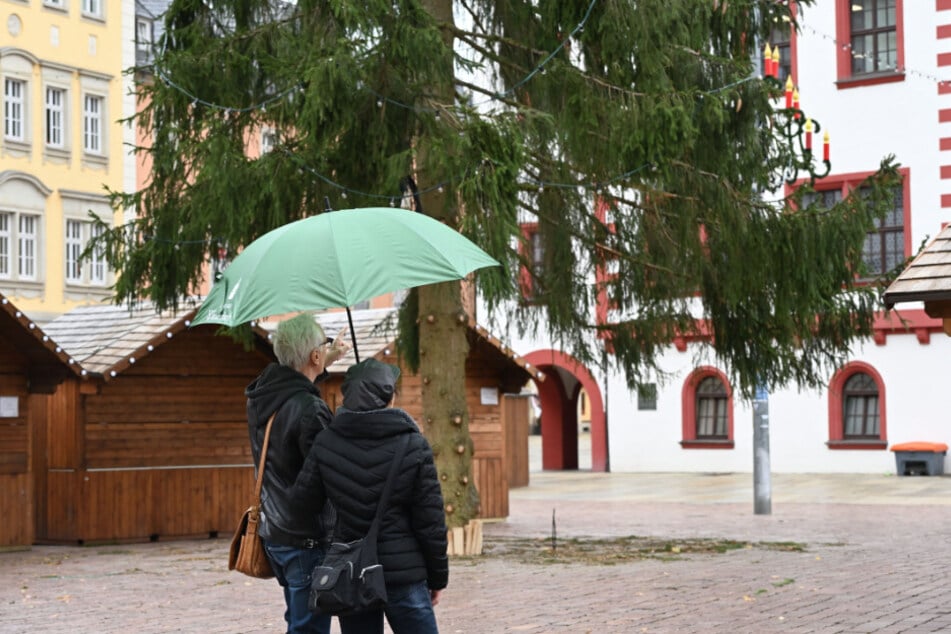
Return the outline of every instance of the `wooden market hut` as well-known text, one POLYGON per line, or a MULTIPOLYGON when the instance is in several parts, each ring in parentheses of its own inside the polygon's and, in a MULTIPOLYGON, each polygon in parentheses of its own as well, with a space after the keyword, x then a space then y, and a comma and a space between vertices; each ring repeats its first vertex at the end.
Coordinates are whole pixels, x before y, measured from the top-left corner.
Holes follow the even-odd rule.
POLYGON ((46 454, 35 463, 37 542, 76 543, 229 535, 251 496, 253 479, 243 393, 247 384, 274 358, 265 332, 257 330, 249 348, 227 336, 216 336, 216 325, 189 327, 194 310, 171 314, 159 314, 148 304, 131 309, 123 306, 91 306, 76 309, 47 324, 46 330, 81 365, 80 376, 64 382, 52 396, 44 434, 37 434, 46 454))
POLYGON ((884 293, 885 306, 890 309, 898 303, 923 301, 925 313, 930 317, 943 319, 943 331, 951 337, 951 224, 941 230, 937 235, 913 260, 884 293))
MULTIPOLYGON (((47 543, 91 543, 229 535, 252 494, 253 474, 245 414, 244 388, 274 356, 268 340, 276 322, 254 327, 250 349, 226 336, 218 336, 214 324, 189 328, 194 309, 175 315, 158 313, 149 304, 132 309, 121 306, 80 307, 45 325, 46 331, 79 366, 48 398, 47 414, 36 435, 35 446, 46 448, 33 459, 35 541, 47 543)), ((503 396, 506 391, 517 392, 529 378, 540 379, 524 361, 475 324, 470 324, 471 351, 467 364, 467 385, 475 452, 474 478, 482 495, 482 517, 504 517, 508 512, 508 488, 513 464, 527 478, 528 401, 503 396), (518 465, 504 436, 506 429, 525 431, 518 465)), ((354 312, 362 358, 370 355, 392 360, 395 330, 387 331, 380 324, 396 322, 379 311, 354 312)), ((352 356, 335 365, 322 390, 332 409, 338 402, 343 373, 353 361, 352 356)), ((420 419, 418 378, 403 375, 401 406, 420 419)), ((337 334, 344 314, 329 314, 320 317, 328 334, 337 334)))
POLYGON ((45 332, 6 297, 0 294, 0 519, 0 549, 27 547, 34 542, 34 485, 32 464, 40 453, 34 441, 34 430, 40 427, 39 423, 47 414, 46 404, 48 395, 61 383, 71 378, 75 381, 79 376, 79 367, 45 332))
MULTIPOLYGON (((482 519, 507 517, 509 510, 509 488, 528 485, 528 457, 529 402, 526 395, 520 395, 521 388, 531 379, 543 381, 544 375, 470 318, 468 329, 469 354, 466 363, 466 386, 470 433, 473 441, 473 479, 480 494, 482 519)), ((372 357, 401 366, 401 375, 398 406, 407 411, 418 423, 425 434, 425 421, 422 414, 420 377, 409 372, 396 353, 396 308, 352 311, 352 316, 360 359, 372 357)), ((329 368, 331 376, 321 387, 324 397, 333 410, 342 400, 340 389, 345 372, 356 361, 352 352, 329 368)), ((322 313, 318 318, 328 336, 336 336, 348 322, 344 312, 322 313)))

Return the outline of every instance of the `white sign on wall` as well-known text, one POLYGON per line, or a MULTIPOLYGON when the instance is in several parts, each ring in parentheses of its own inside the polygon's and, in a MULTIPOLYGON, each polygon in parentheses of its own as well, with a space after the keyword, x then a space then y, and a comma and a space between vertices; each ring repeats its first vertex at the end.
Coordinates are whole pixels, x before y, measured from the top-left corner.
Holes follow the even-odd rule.
POLYGON ((498 389, 489 387, 490 388, 484 387, 481 390, 481 404, 486 405, 499 405, 498 389))
POLYGON ((14 396, 0 396, 0 418, 15 418, 19 416, 18 409, 18 397, 14 396))

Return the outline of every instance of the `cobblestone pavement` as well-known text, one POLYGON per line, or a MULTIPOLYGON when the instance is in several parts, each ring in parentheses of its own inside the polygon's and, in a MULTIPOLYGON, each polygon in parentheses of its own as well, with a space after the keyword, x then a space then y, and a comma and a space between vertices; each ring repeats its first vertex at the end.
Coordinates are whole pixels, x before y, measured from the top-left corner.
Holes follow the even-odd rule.
MULTIPOLYGON (((564 545, 574 538, 653 536, 673 543, 694 538, 735 539, 753 546, 720 553, 666 553, 663 557, 592 564, 536 562, 497 554, 452 560, 449 587, 436 611, 442 634, 522 632, 633 633, 900 633, 951 632, 951 604, 947 593, 951 564, 951 477, 844 476, 772 476, 772 514, 754 515, 751 475, 532 473, 532 486, 512 491, 510 518, 485 526, 485 541, 490 548, 513 538, 544 552, 550 548, 553 513, 557 540, 564 545), (805 550, 780 550, 767 545, 791 541, 805 550)), ((281 593, 274 581, 252 580, 226 570, 227 539, 84 547, 37 546, 27 551, 0 553, 0 633, 283 633, 281 593)))

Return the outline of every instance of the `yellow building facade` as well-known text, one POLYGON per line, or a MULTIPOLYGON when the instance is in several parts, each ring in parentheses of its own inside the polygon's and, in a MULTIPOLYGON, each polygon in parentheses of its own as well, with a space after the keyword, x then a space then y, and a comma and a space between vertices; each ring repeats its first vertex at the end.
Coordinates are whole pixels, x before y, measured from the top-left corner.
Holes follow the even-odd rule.
POLYGON ((131 192, 135 187, 135 165, 131 147, 135 140, 133 127, 118 122, 134 113, 131 76, 123 72, 135 64, 135 0, 0 0, 0 174, 0 291, 31 317, 43 323, 78 305, 108 301, 115 275, 100 256, 82 260, 79 256, 96 230, 89 216, 90 210, 111 225, 123 222, 123 211, 111 208, 106 189, 131 192))

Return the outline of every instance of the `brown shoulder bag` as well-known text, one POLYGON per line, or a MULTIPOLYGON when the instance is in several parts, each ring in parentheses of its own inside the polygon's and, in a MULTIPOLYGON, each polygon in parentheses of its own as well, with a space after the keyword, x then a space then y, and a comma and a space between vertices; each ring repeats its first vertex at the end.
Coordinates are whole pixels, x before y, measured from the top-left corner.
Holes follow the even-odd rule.
POLYGON ((232 540, 230 548, 228 568, 252 577, 265 579, 274 577, 275 575, 266 553, 263 539, 258 535, 257 530, 260 512, 260 498, 270 432, 276 411, 268 421, 258 466, 254 497, 250 506, 243 514, 232 540))

